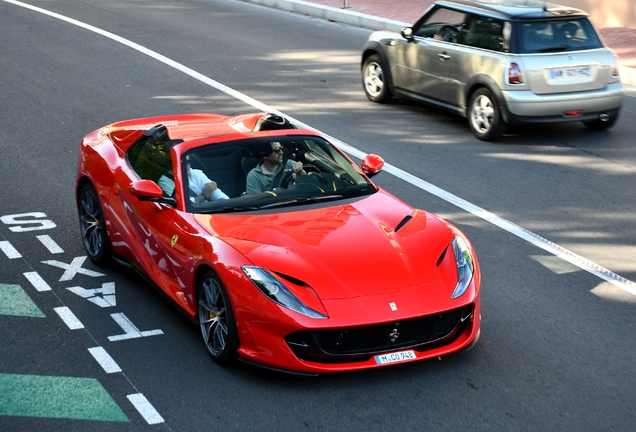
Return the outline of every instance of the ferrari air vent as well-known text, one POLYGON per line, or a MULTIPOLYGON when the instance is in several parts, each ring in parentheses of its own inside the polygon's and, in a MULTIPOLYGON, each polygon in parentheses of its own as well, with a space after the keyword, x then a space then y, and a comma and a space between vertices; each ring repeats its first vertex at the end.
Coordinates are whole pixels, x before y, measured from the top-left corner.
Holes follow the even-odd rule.
POLYGON ((439 266, 443 260, 448 249, 448 245, 441 254, 438 259, 436 263, 436 266, 439 266))
POLYGON ((274 272, 276 275, 281 277, 296 285, 301 286, 308 286, 308 284, 303 281, 288 275, 282 273, 276 272, 274 272))
POLYGON ((408 215, 398 224, 394 231, 395 232, 397 232, 409 222, 413 217, 410 215, 408 215))

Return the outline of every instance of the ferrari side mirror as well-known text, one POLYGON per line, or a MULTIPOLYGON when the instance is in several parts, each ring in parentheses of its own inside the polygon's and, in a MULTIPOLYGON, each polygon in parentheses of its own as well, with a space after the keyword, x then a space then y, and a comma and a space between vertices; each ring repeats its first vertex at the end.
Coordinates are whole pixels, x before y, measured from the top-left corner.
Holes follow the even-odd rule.
POLYGON ((362 169, 369 178, 379 173, 382 169, 384 165, 384 159, 378 155, 374 154, 367 154, 363 159, 361 165, 362 169))
POLYGON ((132 182, 129 186, 130 193, 141 201, 149 201, 162 203, 173 206, 176 206, 176 201, 172 198, 163 197, 163 191, 156 183, 151 180, 140 180, 132 182))

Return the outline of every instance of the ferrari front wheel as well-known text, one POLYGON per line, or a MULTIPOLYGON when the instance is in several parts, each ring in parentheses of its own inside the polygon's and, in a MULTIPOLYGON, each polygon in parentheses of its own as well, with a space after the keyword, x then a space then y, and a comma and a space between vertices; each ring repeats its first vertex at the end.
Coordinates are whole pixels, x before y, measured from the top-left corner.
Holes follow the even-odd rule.
POLYGON ((108 260, 112 253, 111 245, 108 237, 102 209, 97 192, 91 183, 87 182, 81 187, 79 197, 79 210, 80 228, 84 246, 89 258, 94 262, 98 264, 102 264, 108 260))
POLYGON ((204 341, 207 348, 216 362, 223 365, 233 364, 237 357, 237 352, 239 345, 239 341, 237 329, 228 295, 219 278, 214 272, 208 271, 200 281, 198 291, 198 317, 204 341))

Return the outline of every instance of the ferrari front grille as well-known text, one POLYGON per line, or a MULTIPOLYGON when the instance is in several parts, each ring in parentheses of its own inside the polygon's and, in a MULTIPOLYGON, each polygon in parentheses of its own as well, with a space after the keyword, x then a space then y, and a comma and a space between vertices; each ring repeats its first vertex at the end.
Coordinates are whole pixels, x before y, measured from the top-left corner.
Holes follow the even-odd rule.
POLYGON ((301 359, 324 363, 332 363, 361 361, 377 354, 406 348, 423 351, 452 343, 464 329, 473 310, 472 305, 442 313, 408 320, 358 327, 312 331, 297 332, 287 336, 286 341, 294 353, 301 359))

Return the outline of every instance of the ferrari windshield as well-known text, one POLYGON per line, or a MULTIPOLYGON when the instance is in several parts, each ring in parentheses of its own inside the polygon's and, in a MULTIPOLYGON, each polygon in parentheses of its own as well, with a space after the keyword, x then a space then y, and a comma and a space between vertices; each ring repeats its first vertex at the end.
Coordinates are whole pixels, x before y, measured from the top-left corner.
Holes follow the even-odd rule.
POLYGON ((185 152, 182 156, 182 169, 183 189, 187 194, 187 211, 194 213, 224 213, 304 205, 359 197, 374 193, 378 190, 340 151, 323 139, 315 136, 292 136, 288 135, 249 139, 201 146, 185 152))

